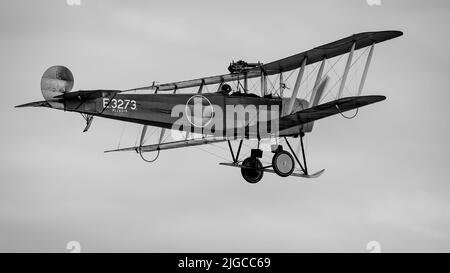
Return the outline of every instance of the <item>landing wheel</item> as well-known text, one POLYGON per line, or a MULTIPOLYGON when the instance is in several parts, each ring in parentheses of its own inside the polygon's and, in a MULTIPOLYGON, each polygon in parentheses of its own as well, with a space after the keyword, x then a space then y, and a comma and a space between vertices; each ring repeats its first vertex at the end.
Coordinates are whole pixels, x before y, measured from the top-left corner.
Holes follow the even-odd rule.
POLYGON ((251 168, 253 169, 245 168, 241 168, 241 173, 244 179, 248 182, 252 184, 258 183, 262 178, 264 173, 261 169, 263 166, 261 162, 256 158, 249 157, 243 161, 242 166, 251 168))
POLYGON ((272 166, 274 170, 279 176, 283 177, 287 177, 291 175, 294 172, 295 168, 295 163, 294 159, 290 153, 282 150, 274 154, 272 161, 272 166))

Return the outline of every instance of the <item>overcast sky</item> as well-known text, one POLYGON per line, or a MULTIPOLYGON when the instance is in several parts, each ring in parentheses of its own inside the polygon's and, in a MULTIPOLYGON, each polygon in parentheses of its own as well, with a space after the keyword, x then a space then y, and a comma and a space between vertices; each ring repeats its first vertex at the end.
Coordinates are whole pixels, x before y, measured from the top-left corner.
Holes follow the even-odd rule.
MULTIPOLYGON (((382 6, 369 6, 365 0, 325 1, 121 1, 81 0, 81 6, 69 6, 65 0, 31 1, 0 1, 0 91, 0 149, 2 156, 0 167, 0 252, 65 252, 66 242, 79 241, 85 252, 114 251, 170 252, 191 251, 289 251, 347 251, 365 252, 368 241, 379 241, 383 251, 450 251, 449 122, 449 72, 450 58, 448 54, 450 6, 448 1, 404 1, 382 0, 382 6), (230 61, 239 59, 267 62, 291 55, 356 33, 376 30, 402 30, 405 36, 377 46, 364 93, 387 95, 386 101, 361 109, 357 118, 350 121, 337 116, 317 122, 307 141, 309 166, 311 170, 327 169, 323 176, 315 180, 284 178, 269 174, 257 185, 244 183, 239 170, 217 165, 224 160, 196 148, 190 148, 163 152, 155 165, 145 164, 135 153, 103 154, 104 150, 117 147, 121 134, 136 136, 140 127, 111 120, 95 119, 89 133, 82 133, 84 122, 80 115, 44 109, 14 109, 14 105, 41 100, 40 78, 47 67, 58 64, 70 67, 75 77, 75 89, 125 89, 149 84, 154 81, 165 82, 225 73, 230 61)), ((230 156, 219 148, 203 148, 225 157, 230 156)))

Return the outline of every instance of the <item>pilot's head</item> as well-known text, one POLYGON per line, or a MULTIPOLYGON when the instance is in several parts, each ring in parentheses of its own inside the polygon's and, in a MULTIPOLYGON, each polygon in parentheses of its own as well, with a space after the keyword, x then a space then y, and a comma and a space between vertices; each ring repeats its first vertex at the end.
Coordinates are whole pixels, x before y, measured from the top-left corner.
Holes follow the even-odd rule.
POLYGON ((233 91, 232 90, 231 86, 227 84, 223 84, 221 88, 221 92, 225 94, 229 94, 233 91))

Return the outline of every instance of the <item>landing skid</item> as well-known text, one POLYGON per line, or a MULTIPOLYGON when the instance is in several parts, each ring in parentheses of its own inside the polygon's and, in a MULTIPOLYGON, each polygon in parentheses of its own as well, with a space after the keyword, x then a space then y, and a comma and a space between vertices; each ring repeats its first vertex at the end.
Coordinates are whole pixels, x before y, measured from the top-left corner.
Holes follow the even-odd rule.
MULTIPOLYGON (((325 169, 323 169, 313 174, 307 174, 309 175, 299 172, 295 172, 290 175, 292 176, 311 179, 320 177, 325 171, 325 169)), ((237 164, 231 163, 219 163, 219 165, 226 166, 234 167, 244 169, 254 169, 249 167, 248 167, 237 164)), ((274 173, 275 175, 275 171, 271 169, 269 169, 273 167, 271 165, 258 169, 264 172, 270 173, 274 173)))
POLYGON ((296 175, 296 176, 304 178, 309 178, 311 179, 320 177, 325 171, 325 169, 323 169, 313 174, 305 175, 307 174, 302 174, 300 173, 296 175))

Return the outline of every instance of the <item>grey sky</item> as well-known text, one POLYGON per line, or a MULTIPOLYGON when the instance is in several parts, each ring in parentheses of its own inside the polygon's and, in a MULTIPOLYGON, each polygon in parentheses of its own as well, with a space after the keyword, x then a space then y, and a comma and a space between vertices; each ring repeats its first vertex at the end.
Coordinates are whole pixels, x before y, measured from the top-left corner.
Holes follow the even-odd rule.
POLYGON ((364 0, 341 1, 118 1, 82 0, 82 6, 71 7, 63 1, 1 1, 0 6, 1 55, 0 146, 3 157, 0 167, 0 251, 64 252, 67 241, 80 241, 83 251, 364 251, 368 241, 380 241, 383 251, 450 251, 449 150, 450 129, 448 124, 450 95, 448 91, 450 58, 448 54, 450 5, 447 1, 383 1, 381 6, 369 7, 364 0), (79 115, 43 109, 13 109, 14 105, 41 100, 40 77, 47 67, 58 64, 68 66, 75 75, 75 90, 103 88, 123 89, 145 85, 155 81, 164 82, 225 73, 230 60, 271 61, 359 32, 391 29, 404 31, 405 36, 376 46, 365 94, 382 94, 389 98, 384 102, 362 109, 356 119, 349 121, 337 116, 316 123, 314 131, 307 138, 310 169, 328 169, 318 180, 284 179, 269 174, 257 185, 246 184, 236 169, 218 166, 221 159, 194 148, 164 152, 154 165, 143 163, 135 154, 103 154, 103 150, 116 147, 123 129, 134 137, 139 127, 96 118, 89 133, 82 135, 83 121, 79 115))

